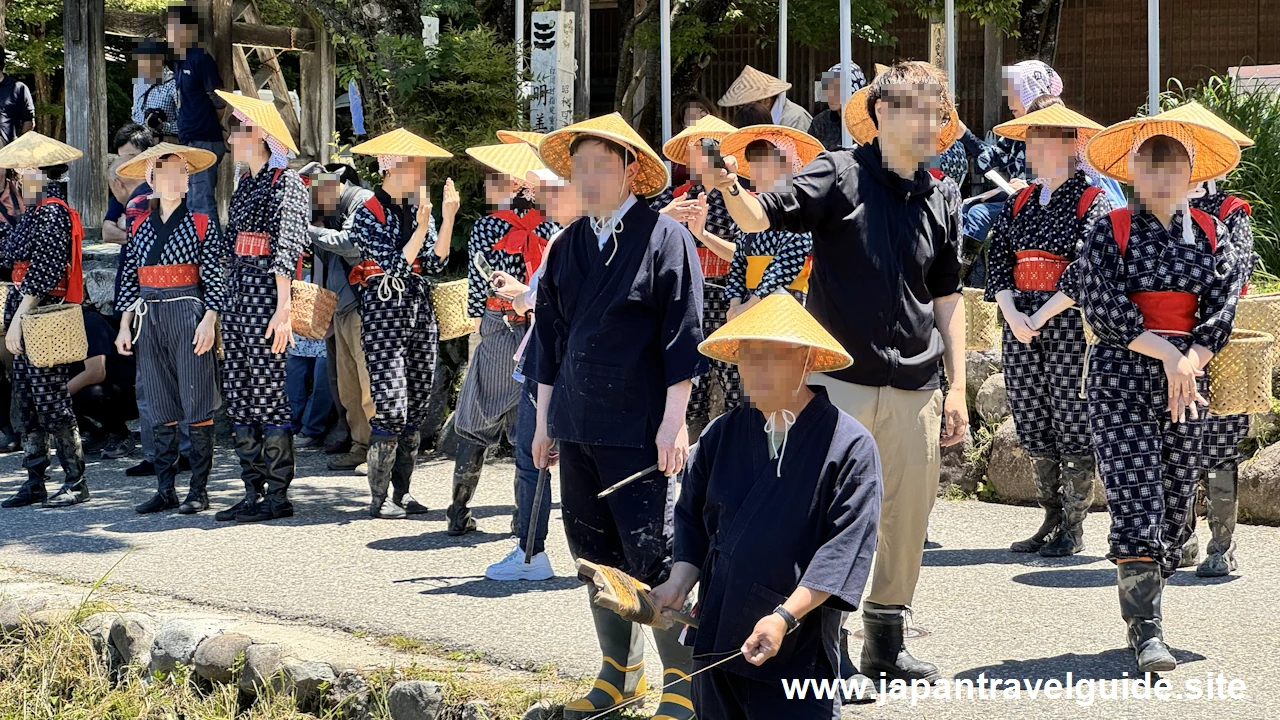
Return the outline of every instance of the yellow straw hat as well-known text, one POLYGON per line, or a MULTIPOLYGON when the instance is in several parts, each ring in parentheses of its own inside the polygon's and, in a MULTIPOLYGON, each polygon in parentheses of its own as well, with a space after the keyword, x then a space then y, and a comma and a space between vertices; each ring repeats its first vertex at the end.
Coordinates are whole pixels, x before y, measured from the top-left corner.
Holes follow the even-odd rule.
POLYGON ((736 130, 734 126, 712 115, 707 115, 666 142, 663 147, 663 153, 667 159, 674 163, 688 165, 688 149, 690 144, 705 138, 710 138, 718 141, 736 130))
POLYGON ((1090 139, 1104 130, 1103 126, 1080 114, 1061 105, 1055 105, 1022 116, 1013 120, 996 126, 993 130, 999 136, 1015 140, 1025 141, 1028 127, 1050 127, 1075 129, 1078 138, 1090 139))
POLYGON ((1184 121, 1210 127, 1219 130, 1231 138, 1242 148, 1254 146, 1254 141, 1231 124, 1197 102, 1193 100, 1157 115, 1159 119, 1184 121))
POLYGON ((453 157, 449 151, 403 128, 399 128, 364 142, 351 148, 351 153, 378 156, 422 157, 430 159, 441 159, 453 157))
POLYGON ((849 367, 853 362, 852 358, 830 334, 787 292, 781 291, 770 295, 717 330, 699 345, 699 351, 708 357, 732 364, 737 364, 739 343, 744 340, 769 341, 809 346, 815 350, 812 372, 829 372, 849 367))
POLYGON ((721 140, 720 151, 723 155, 732 156, 736 159, 738 168, 737 175, 751 179, 750 165, 745 156, 745 148, 757 139, 769 142, 783 151, 785 155, 799 166, 795 170, 805 166, 825 150, 821 142, 806 133, 790 127, 778 125, 754 125, 735 131, 721 140))
POLYGON ((635 181, 634 191, 647 197, 655 196, 669 185, 669 175, 665 164, 659 156, 617 112, 587 120, 554 131, 545 136, 539 144, 539 155, 548 168, 561 177, 572 180, 570 149, 574 140, 581 136, 591 136, 606 139, 620 144, 634 152, 640 168, 635 181))
POLYGON ((83 153, 78 149, 34 131, 30 131, 0 149, 0 168, 13 168, 17 169, 45 167, 69 163, 82 157, 83 153))
MULTIPOLYGON (((852 94, 845 105, 842 114, 844 123, 856 144, 868 144, 878 136, 878 129, 867 110, 867 100, 870 90, 870 85, 852 94)), ((953 104, 949 104, 949 119, 939 130, 937 149, 939 154, 949 148, 959 137, 960 118, 953 104)))
POLYGON ((274 104, 257 98, 228 92, 216 89, 216 94, 246 118, 251 123, 280 142, 297 156, 299 152, 298 147, 274 104))
POLYGON ((517 143, 525 143, 531 145, 536 148, 545 134, 541 133, 525 131, 505 130, 498 130, 496 134, 498 140, 502 143, 510 144, 517 143))
POLYGON ((1178 141, 1186 148, 1192 160, 1191 183, 1199 183, 1225 175, 1237 165, 1241 155, 1240 148, 1233 139, 1223 132, 1212 127, 1181 121, 1162 119, 1158 116, 1150 118, 1136 118, 1119 123, 1107 128, 1092 139, 1086 148, 1086 160, 1099 172, 1120 182, 1132 184, 1131 158, 1145 141, 1154 136, 1163 135, 1178 141))
POLYGON ((747 65, 725 93, 718 101, 719 105, 725 107, 734 107, 773 97, 785 92, 791 88, 791 84, 747 65))
POLYGON ((468 155, 491 170, 514 178, 522 183, 530 172, 547 168, 532 147, 524 142, 514 144, 502 144, 473 147, 465 150, 468 155))
POLYGON ((148 168, 154 160, 171 155, 181 156, 186 162, 188 173, 193 174, 208 169, 216 163, 217 159, 215 154, 207 150, 169 143, 160 143, 131 158, 117 169, 117 174, 124 178, 137 179, 147 179, 148 168))

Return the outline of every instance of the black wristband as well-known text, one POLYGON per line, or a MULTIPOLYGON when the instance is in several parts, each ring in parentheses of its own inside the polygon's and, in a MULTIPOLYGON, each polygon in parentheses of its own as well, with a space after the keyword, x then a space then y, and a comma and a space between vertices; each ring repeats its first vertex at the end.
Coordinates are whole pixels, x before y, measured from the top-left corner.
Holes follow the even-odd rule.
POLYGON ((731 186, 728 192, 732 196, 737 197, 740 193, 740 188, 739 184, 735 182, 733 186, 731 186))
POLYGON ((781 604, 775 608, 774 613, 781 617, 784 621, 786 625, 786 634, 789 635, 799 628, 800 622, 787 610, 781 604))

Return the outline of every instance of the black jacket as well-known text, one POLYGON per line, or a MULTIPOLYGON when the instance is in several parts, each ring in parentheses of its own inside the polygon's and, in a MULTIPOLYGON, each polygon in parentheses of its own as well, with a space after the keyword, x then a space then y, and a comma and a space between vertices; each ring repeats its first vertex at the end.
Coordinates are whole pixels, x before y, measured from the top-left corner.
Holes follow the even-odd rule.
POLYGON ((936 330, 933 300, 960 292, 959 214, 948 207, 939 182, 923 169, 907 181, 883 168, 878 141, 853 149, 822 153, 795 180, 793 193, 762 193, 759 197, 774 229, 813 233, 813 264, 807 308, 853 357, 852 367, 829 374, 840 380, 862 385, 913 390, 937 388, 940 384, 939 361, 943 353, 942 335, 936 330))

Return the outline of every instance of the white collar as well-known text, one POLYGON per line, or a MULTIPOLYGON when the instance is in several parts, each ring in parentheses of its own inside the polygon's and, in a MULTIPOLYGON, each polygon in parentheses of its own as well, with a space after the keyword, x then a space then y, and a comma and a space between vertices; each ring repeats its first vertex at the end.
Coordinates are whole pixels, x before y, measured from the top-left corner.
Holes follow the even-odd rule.
POLYGON ((635 194, 629 194, 627 198, 619 208, 606 220, 602 223, 596 218, 590 218, 592 228, 596 235, 599 246, 602 248, 607 241, 621 225, 622 219, 637 201, 635 194))

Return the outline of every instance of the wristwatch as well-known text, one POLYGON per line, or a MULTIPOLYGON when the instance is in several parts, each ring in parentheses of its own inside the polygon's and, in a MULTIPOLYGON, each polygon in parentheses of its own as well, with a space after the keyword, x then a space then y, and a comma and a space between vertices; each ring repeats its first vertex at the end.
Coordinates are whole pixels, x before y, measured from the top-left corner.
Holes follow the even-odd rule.
POLYGON ((735 182, 733 186, 728 191, 730 195, 735 197, 740 194, 740 188, 739 184, 735 182))
POLYGON ((774 613, 782 618, 786 625, 786 634, 789 635, 799 628, 801 622, 781 605, 775 607, 774 613))

